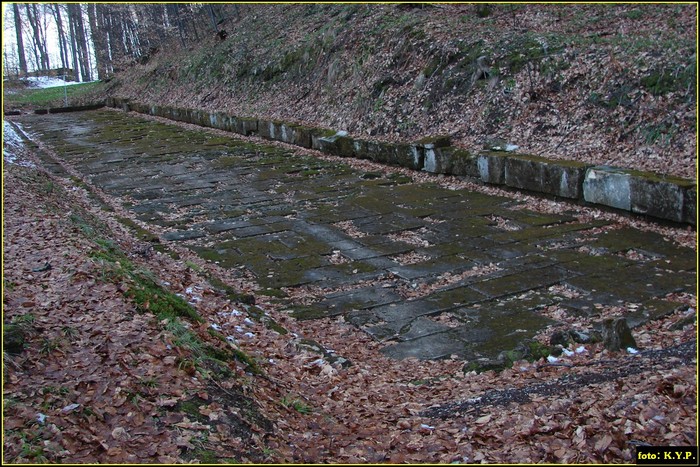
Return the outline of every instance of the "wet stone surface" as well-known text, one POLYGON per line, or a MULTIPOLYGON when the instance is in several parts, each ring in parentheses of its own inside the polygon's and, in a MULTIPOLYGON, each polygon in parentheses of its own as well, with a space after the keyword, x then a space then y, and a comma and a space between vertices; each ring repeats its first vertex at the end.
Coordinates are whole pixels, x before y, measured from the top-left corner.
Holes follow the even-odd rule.
MULTIPOLYGON (((661 299, 671 292, 695 291, 696 267, 694 251, 674 245, 656 234, 627 229, 597 231, 607 222, 581 223, 571 216, 536 213, 510 199, 466 191, 447 190, 434 184, 406 183, 405 177, 360 172, 345 165, 297 155, 278 147, 251 144, 239 140, 160 123, 117 112, 103 110, 44 116, 23 116, 19 120, 25 130, 53 148, 58 155, 86 176, 87 181, 122 199, 135 218, 167 229, 162 241, 182 243, 207 260, 253 274, 260 287, 259 293, 276 297, 299 319, 342 316, 386 345, 383 350, 389 357, 435 359, 456 355, 467 360, 492 359, 553 322, 539 312, 542 307, 556 303, 575 316, 592 315, 596 305, 641 304, 629 325, 634 326, 674 309, 673 303, 661 299), (321 291, 318 298, 302 306, 287 298, 290 291, 306 285, 321 291), (576 298, 559 296, 552 286, 563 286, 576 291, 576 298)), ((65 177, 59 166, 47 160, 47 167, 65 177)))

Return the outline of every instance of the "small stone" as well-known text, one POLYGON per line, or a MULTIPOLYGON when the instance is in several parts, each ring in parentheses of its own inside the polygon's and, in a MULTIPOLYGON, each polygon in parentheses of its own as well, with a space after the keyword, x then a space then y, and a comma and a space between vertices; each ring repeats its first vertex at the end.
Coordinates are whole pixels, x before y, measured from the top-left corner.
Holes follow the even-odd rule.
POLYGON ((592 339, 590 335, 586 333, 580 331, 574 330, 570 330, 569 334, 573 341, 577 343, 590 343, 592 339))
POLYGON ((604 320, 602 327, 603 340, 605 348, 611 351, 616 351, 630 347, 637 349, 638 347, 625 318, 612 318, 604 320))
POLYGON ((559 331, 554 332, 550 338, 550 345, 554 346, 559 345, 564 347, 568 346, 570 340, 569 337, 569 332, 559 331))

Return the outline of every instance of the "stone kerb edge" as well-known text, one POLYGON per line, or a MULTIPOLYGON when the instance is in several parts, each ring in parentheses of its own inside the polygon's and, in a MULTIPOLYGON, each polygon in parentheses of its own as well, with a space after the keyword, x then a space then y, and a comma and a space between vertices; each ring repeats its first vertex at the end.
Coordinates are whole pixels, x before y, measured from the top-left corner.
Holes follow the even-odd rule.
POLYGON ((426 138, 412 143, 393 143, 352 138, 345 132, 299 125, 276 120, 271 121, 249 117, 238 117, 224 113, 164 106, 149 106, 133 102, 129 99, 113 97, 106 100, 108 106, 224 130, 247 136, 256 135, 266 139, 284 142, 342 157, 352 157, 434 173, 473 177, 487 183, 577 200, 671 221, 696 225, 697 207, 697 189, 695 181, 609 166, 597 166, 569 160, 551 160, 539 156, 492 151, 482 151, 476 154, 452 146, 448 136, 426 138))

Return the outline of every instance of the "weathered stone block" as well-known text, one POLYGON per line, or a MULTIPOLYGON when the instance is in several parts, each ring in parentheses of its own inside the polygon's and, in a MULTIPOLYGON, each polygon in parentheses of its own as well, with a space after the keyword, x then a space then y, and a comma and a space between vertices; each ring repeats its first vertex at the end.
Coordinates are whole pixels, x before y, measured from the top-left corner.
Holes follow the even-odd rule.
POLYGON ((631 201, 631 208, 632 212, 649 215, 654 217, 671 220, 677 222, 683 222, 686 217, 685 210, 686 192, 695 186, 693 182, 675 177, 657 175, 652 173, 633 171, 630 179, 631 201))
POLYGON ((134 111, 141 113, 148 113, 150 109, 147 105, 139 103, 132 103, 130 108, 134 111))
POLYGON ((598 166, 589 168, 586 172, 583 184, 583 196, 585 201, 625 210, 631 210, 631 195, 630 180, 631 176, 630 171, 608 166, 598 166))
POLYGON ((683 216, 683 222, 694 225, 697 225, 697 187, 693 186, 694 187, 684 190, 683 216))
POLYGON ((362 159, 370 159, 368 151, 368 141, 359 139, 353 139, 353 151, 356 157, 362 159))
POLYGON ((209 125, 210 127, 226 131, 230 131, 230 115, 220 112, 212 112, 209 116, 209 125))
POLYGON ((314 138, 312 135, 312 144, 317 147, 314 148, 326 153, 342 157, 354 157, 354 140, 347 136, 345 132, 340 131, 332 135, 326 136, 321 136, 314 138))
POLYGON ((375 162, 384 163, 388 163, 390 157, 386 147, 385 143, 374 141, 367 141, 366 144, 367 158, 375 162))
POLYGON ((157 106, 153 106, 154 114, 156 116, 164 117, 168 117, 169 115, 169 109, 167 106, 155 105, 157 106))
POLYGON ((326 152, 321 147, 328 147, 328 145, 333 143, 329 139, 336 135, 337 132, 335 130, 316 128, 311 131, 311 140, 312 148, 319 151, 326 152), (322 142, 321 140, 325 140, 322 142))
POLYGON ((274 121, 270 122, 262 121, 258 125, 259 135, 266 138, 300 146, 310 148, 312 144, 311 141, 311 128, 305 127, 301 125, 292 124, 279 121, 274 121))
POLYGON ((695 216, 689 212, 695 210, 695 195, 696 184, 692 181, 675 177, 659 175, 651 173, 605 166, 591 167, 587 172, 583 185, 584 199, 588 202, 600 204, 637 213, 678 222, 690 222, 689 218, 695 216))
POLYGON ((265 120, 260 119, 262 120, 258 120, 258 130, 257 135, 265 139, 274 140, 277 133, 277 125, 282 122, 277 122, 265 120))
POLYGON ((444 148, 450 145, 450 136, 436 136, 434 137, 429 137, 418 140, 414 146, 421 154, 420 156, 422 160, 420 164, 421 168, 427 172, 434 173, 446 173, 444 166, 446 165, 439 148, 444 148))
POLYGON ((610 351, 614 351, 623 350, 629 348, 637 349, 637 344, 633 336, 625 318, 610 318, 603 321, 602 326, 603 341, 606 349, 610 351))
POLYGON ((463 176, 467 176, 478 177, 479 175, 477 164, 477 156, 465 150, 452 147, 434 148, 426 148, 424 150, 424 163, 423 170, 433 173, 439 173, 463 176))
POLYGON ((420 170, 423 168, 424 158, 424 154, 422 149, 415 145, 405 144, 396 144, 389 143, 387 148, 389 155, 389 162, 390 164, 415 170, 420 170))
POLYGON ((429 147, 433 149, 449 147, 451 144, 451 137, 447 135, 440 135, 434 136, 426 137, 416 141, 416 145, 423 147, 429 147))
POLYGON ((421 148, 424 154, 423 170, 432 173, 446 173, 445 165, 447 161, 449 164, 449 159, 445 160, 442 153, 439 149, 435 149, 431 144, 428 148, 425 147, 421 148))
POLYGON ((170 118, 177 121, 182 121, 187 122, 188 120, 187 114, 188 110, 183 108, 170 108, 169 110, 170 118))
POLYGON ((239 118, 236 118, 235 128, 234 132, 247 136, 257 133, 259 128, 259 123, 258 119, 250 117, 243 117, 239 118))
POLYGON ((567 198, 579 199, 582 195, 582 187, 586 169, 591 166, 584 163, 573 161, 556 161, 537 156, 527 155, 512 155, 506 158, 504 176, 506 185, 511 187, 545 193, 567 198))
MULTIPOLYGON (((423 151, 415 145, 408 144, 372 141, 361 141, 357 148, 362 154, 360 157, 372 160, 376 162, 399 166, 419 170, 423 168, 423 151)), ((353 145, 353 152, 355 150, 353 145)))
POLYGON ((307 148, 311 148, 311 128, 302 125, 283 123, 280 128, 281 140, 288 143, 301 146, 307 148))
POLYGON ((479 178, 485 183, 498 184, 505 184, 505 162, 508 156, 503 153, 493 152, 483 152, 478 155, 477 162, 477 166, 479 174, 479 178))
POLYGON ((210 122, 209 117, 209 113, 203 110, 193 110, 193 119, 192 123, 202 126, 207 126, 210 122))

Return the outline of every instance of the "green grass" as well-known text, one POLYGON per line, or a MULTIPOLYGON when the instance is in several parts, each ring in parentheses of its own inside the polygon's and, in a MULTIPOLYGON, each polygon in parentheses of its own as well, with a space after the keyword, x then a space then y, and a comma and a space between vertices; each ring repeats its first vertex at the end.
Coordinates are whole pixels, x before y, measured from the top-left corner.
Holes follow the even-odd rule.
POLYGON ((104 84, 100 82, 85 83, 39 89, 35 89, 25 88, 12 93, 5 89, 4 96, 5 105, 16 106, 61 106, 65 105, 65 99, 67 95, 68 105, 71 105, 72 100, 93 91, 99 90, 104 84))
POLYGON ((293 398, 290 396, 284 396, 280 402, 282 406, 292 409, 302 414, 309 414, 313 412, 312 407, 297 398, 293 398))

